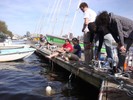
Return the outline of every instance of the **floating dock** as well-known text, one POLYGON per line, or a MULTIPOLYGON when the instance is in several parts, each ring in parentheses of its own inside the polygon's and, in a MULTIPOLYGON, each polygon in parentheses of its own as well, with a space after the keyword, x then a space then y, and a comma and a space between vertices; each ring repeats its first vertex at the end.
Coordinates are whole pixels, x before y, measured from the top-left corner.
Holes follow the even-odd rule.
MULTIPOLYGON (((90 66, 85 64, 84 61, 69 61, 65 61, 60 57, 56 57, 49 60, 57 64, 61 67, 79 77, 90 84, 91 84, 96 87, 99 88, 99 100, 133 100, 133 77, 130 77, 130 79, 125 77, 126 78, 120 77, 116 77, 113 75, 111 75, 107 72, 99 70, 94 69, 93 66, 91 68, 90 66)), ((40 49, 35 47, 37 46, 32 45, 32 47, 36 48, 36 53, 37 53, 45 57, 51 54, 50 50, 46 49, 40 49)))

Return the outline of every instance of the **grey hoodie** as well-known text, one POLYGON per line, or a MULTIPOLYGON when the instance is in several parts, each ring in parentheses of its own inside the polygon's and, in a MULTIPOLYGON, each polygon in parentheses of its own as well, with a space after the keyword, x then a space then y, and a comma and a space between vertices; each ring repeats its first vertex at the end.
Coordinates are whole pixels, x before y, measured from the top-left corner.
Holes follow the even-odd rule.
POLYGON ((124 45, 124 38, 128 38, 133 39, 133 21, 132 20, 121 16, 115 15, 112 13, 110 13, 109 16, 110 16, 110 20, 109 27, 112 34, 116 42, 119 43, 120 41, 121 45, 124 45))

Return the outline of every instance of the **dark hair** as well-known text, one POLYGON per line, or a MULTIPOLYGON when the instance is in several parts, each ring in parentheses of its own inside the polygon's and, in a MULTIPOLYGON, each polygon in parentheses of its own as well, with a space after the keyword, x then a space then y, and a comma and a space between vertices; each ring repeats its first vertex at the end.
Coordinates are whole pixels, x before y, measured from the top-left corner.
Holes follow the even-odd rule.
POLYGON ((79 8, 83 8, 81 7, 85 8, 83 7, 88 7, 88 4, 84 2, 82 2, 79 6, 79 8))
POLYGON ((67 40, 70 44, 70 40, 69 39, 65 39, 66 42, 67 40))
POLYGON ((79 40, 77 38, 73 38, 72 41, 79 43, 79 40))
POLYGON ((109 23, 109 15, 107 11, 105 11, 101 12, 96 18, 96 22, 95 20, 96 23, 96 26, 103 26, 108 27, 109 23))

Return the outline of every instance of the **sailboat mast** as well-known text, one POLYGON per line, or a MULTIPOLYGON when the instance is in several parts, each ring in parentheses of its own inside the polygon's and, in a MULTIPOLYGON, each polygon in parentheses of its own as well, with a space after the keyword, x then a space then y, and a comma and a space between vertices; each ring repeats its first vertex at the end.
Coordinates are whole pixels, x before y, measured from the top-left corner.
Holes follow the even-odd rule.
POLYGON ((48 7, 48 11, 47 9, 46 13, 43 13, 42 18, 42 20, 40 22, 40 28, 39 33, 42 33, 42 31, 44 24, 46 25, 46 23, 45 23, 47 18, 47 15, 50 9, 51 2, 49 2, 48 7))
POLYGON ((66 14, 64 18, 63 24, 60 35, 61 37, 63 32, 65 22, 68 15, 71 4, 72 0, 70 0, 69 3, 69 4, 66 14))
MULTIPOLYGON (((44 12, 42 16, 40 16, 40 17, 37 24, 36 25, 34 33, 39 34, 37 33, 41 33, 43 26, 44 21, 44 17, 45 17, 48 18, 45 16, 44 15, 44 12)), ((50 9, 50 1, 49 4, 48 9, 50 9)), ((48 12, 50 10, 47 10, 47 11, 45 14, 49 13, 48 12)))
POLYGON ((46 26, 47 24, 47 26, 45 30, 45 31, 50 29, 50 25, 52 24, 50 24, 52 20, 51 19, 53 18, 53 14, 56 6, 57 4, 57 0, 55 0, 53 5, 52 6, 51 13, 50 11, 49 15, 47 22, 46 26))
POLYGON ((40 17, 35 27, 35 29, 34 33, 37 35, 38 35, 39 25, 41 18, 42 17, 40 17))
POLYGON ((75 22, 75 20, 77 15, 78 9, 79 11, 79 6, 82 1, 83 0, 79 0, 78 3, 77 8, 75 12, 71 26, 69 31, 71 32, 74 24, 75 22))
POLYGON ((54 34, 54 31, 57 20, 57 16, 61 9, 61 7, 63 0, 59 0, 59 4, 57 5, 56 12, 57 12, 54 18, 56 18, 52 20, 54 20, 53 31, 52 29, 52 34, 54 34))

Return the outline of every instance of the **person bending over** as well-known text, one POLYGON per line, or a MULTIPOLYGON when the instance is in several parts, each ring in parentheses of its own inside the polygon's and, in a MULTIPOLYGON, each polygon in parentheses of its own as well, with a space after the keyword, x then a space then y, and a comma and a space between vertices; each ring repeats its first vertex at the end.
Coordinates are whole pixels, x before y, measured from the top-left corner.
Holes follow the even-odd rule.
POLYGON ((126 18, 122 16, 121 16, 111 13, 106 12, 108 11, 104 11, 100 13, 99 14, 96 19, 96 26, 101 27, 105 27, 103 28, 109 30, 117 44, 118 55, 119 61, 117 67, 118 71, 117 69, 118 72, 123 72, 124 70, 123 71, 124 67, 124 62, 126 57, 126 53, 129 49, 133 43, 133 20, 126 18))

